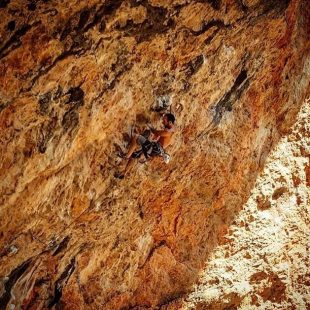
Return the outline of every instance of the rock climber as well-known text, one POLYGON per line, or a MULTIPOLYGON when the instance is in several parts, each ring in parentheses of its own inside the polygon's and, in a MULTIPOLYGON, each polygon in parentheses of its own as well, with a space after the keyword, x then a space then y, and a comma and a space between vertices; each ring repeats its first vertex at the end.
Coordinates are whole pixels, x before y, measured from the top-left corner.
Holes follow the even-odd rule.
POLYGON ((163 115, 163 120, 164 130, 157 130, 148 124, 149 130, 148 134, 140 135, 142 134, 133 134, 128 149, 127 154, 118 154, 123 158, 128 160, 123 172, 116 172, 114 176, 119 179, 123 179, 132 166, 133 162, 133 159, 138 158, 143 154, 147 160, 148 159, 157 156, 162 156, 166 164, 169 160, 169 155, 164 150, 171 144, 171 140, 173 135, 175 131, 175 117, 172 113, 168 113, 163 115), (149 141, 149 135, 150 131, 152 133, 153 139, 149 141))

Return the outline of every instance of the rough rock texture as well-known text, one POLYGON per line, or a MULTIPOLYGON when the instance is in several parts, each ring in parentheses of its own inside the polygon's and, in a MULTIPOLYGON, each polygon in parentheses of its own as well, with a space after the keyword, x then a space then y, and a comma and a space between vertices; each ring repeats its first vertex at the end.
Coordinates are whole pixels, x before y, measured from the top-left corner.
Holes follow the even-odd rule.
POLYGON ((298 119, 290 134, 282 138, 267 159, 265 167, 257 181, 246 204, 226 233, 224 237, 226 241, 218 246, 210 258, 198 284, 184 304, 184 309, 310 309, 310 263, 309 248, 310 232, 309 228, 310 218, 309 210, 310 200, 309 182, 310 178, 310 97, 300 111, 298 119))
MULTIPOLYGON (((289 131, 309 90, 310 61, 309 52, 310 11, 306 0, 225 0, 195 1, 177 0, 43 1, 0 0, 0 212, 1 264, 0 307, 4 309, 130 309, 162 308, 178 309, 216 247, 230 242, 225 235, 249 197, 269 153, 289 131), (113 172, 122 165, 115 154, 120 147, 125 148, 132 126, 141 131, 148 122, 159 125, 159 113, 171 108, 177 117, 177 132, 169 151, 173 160, 166 166, 159 157, 145 164, 138 164, 124 181, 113 179, 113 172)), ((272 255, 268 265, 249 280, 256 290, 252 302, 254 306, 263 299, 275 304, 285 298, 286 288, 278 268, 272 269, 272 255), (262 292, 267 286, 255 285, 260 281, 274 283, 276 293, 262 292)), ((284 198, 293 190, 282 187, 272 194, 275 200, 284 198)), ((227 290, 233 299, 242 301, 245 292, 227 290)), ((301 274, 300 286, 308 286, 308 271, 301 274)), ((270 198, 261 196, 261 209, 269 208, 270 198)), ((309 190, 309 164, 305 170, 309 190)), ((302 156, 309 157, 309 148, 304 148, 302 156)), ((306 222, 308 213, 298 215, 306 222)), ((253 250, 261 244, 248 244, 253 250)), ((259 222, 259 212, 252 217, 259 222)), ((242 239, 235 239, 237 249, 242 239)), ((304 138, 301 131, 297 140, 304 138)), ((297 244, 304 245, 302 237, 297 244)))

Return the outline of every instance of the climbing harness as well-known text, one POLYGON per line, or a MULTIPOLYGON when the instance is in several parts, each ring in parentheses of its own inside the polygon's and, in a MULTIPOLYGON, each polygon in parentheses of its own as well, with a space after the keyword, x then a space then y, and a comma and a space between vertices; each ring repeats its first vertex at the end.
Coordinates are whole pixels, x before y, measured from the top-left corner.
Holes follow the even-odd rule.
POLYGON ((134 158, 138 158, 143 154, 145 158, 145 159, 149 159, 151 157, 157 156, 161 156, 166 164, 168 164, 170 160, 171 156, 167 153, 165 151, 161 145, 160 143, 152 141, 146 140, 143 144, 140 150, 137 151, 133 153, 131 157, 134 158))

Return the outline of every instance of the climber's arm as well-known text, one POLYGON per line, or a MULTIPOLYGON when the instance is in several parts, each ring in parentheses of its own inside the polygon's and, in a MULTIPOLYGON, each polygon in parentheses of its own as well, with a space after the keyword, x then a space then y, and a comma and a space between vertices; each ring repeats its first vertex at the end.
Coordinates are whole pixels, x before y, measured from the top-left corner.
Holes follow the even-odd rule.
POLYGON ((151 127, 149 127, 151 131, 155 137, 155 138, 164 137, 169 137, 171 135, 168 131, 162 130, 157 130, 151 127))
POLYGON ((172 134, 170 132, 163 130, 156 130, 155 129, 154 134, 161 137, 168 137, 172 134))

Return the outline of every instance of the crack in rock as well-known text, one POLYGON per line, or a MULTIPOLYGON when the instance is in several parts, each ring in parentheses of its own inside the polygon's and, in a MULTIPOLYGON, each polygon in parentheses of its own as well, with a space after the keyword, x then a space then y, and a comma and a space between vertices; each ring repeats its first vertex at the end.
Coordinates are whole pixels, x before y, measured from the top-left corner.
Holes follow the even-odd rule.
POLYGON ((219 124, 223 116, 226 111, 232 111, 232 109, 234 102, 240 98, 243 92, 249 85, 249 80, 247 75, 247 71, 244 69, 242 69, 236 79, 232 87, 231 88, 221 100, 216 104, 215 109, 215 114, 213 118, 213 122, 216 126, 217 125, 219 124))
POLYGON ((48 305, 48 308, 51 308, 59 302, 62 296, 62 291, 68 282, 71 276, 75 269, 75 257, 71 260, 70 264, 68 264, 64 271, 55 283, 54 291, 54 295, 48 305))
POLYGON ((30 266, 31 260, 29 259, 14 269, 7 278, 9 278, 7 280, 4 284, 5 291, 3 294, 0 298, 0 308, 1 310, 5 310, 8 303, 11 297, 11 291, 13 287, 18 280, 25 272, 28 268, 30 266))

